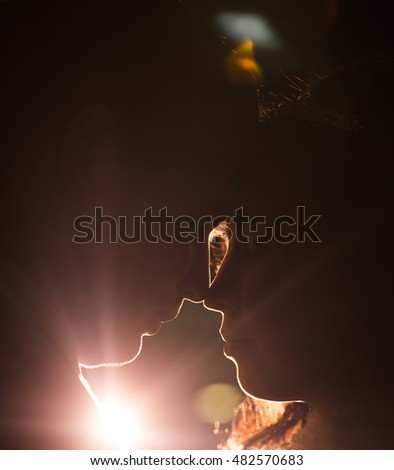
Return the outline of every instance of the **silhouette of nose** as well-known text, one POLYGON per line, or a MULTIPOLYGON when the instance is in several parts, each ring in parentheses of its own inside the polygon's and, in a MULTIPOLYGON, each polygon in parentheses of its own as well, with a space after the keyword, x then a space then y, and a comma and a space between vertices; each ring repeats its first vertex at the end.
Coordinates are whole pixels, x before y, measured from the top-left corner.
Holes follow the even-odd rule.
POLYGON ((210 288, 205 297, 204 304, 208 309, 221 311, 222 312, 228 312, 231 308, 232 304, 230 296, 226 295, 226 292, 221 288, 220 284, 214 284, 210 288))
POLYGON ((209 309, 218 310, 227 313, 233 311, 239 305, 240 299, 240 288, 241 290, 240 282, 241 280, 236 272, 232 270, 230 265, 222 266, 206 294, 204 304, 209 309))

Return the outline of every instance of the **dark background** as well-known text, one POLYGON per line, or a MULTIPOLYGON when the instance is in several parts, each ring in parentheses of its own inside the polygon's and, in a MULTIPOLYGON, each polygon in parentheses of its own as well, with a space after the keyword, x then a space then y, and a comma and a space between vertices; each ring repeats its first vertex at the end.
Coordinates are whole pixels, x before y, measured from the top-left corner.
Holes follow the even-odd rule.
MULTIPOLYGON (((20 2, 8 0, 0 2, 1 62, 1 179, 3 188, 10 172, 23 172, 25 151, 32 145, 39 146, 40 140, 60 142, 69 121, 83 108, 92 104, 102 104, 112 109, 118 130, 143 142, 153 136, 174 133, 186 143, 195 136, 206 141, 214 151, 218 146, 226 148, 227 136, 244 129, 257 120, 257 101, 254 87, 237 87, 229 82, 225 69, 225 59, 232 46, 229 42, 223 44, 215 19, 220 10, 257 12, 272 23, 283 40, 283 47, 276 52, 256 51, 256 58, 264 72, 264 91, 287 92, 288 83, 283 74, 294 75, 329 70, 348 60, 372 55, 389 56, 393 53, 391 17, 382 4, 352 0, 336 2, 311 0, 241 1, 160 1, 66 2, 40 1, 20 2)), ((109 394, 117 390, 130 404, 150 408, 146 425, 147 433, 142 448, 214 448, 216 444, 212 424, 203 424, 193 412, 193 402, 196 392, 207 384, 222 382, 236 384, 234 365, 222 356, 220 339, 217 332, 220 322, 219 316, 206 311, 200 306, 186 303, 177 321, 164 326, 156 337, 146 339, 143 353, 134 363, 123 369, 91 372, 90 377, 99 394, 109 394)), ((6 229, 6 219, 2 217, 2 230, 6 229)))

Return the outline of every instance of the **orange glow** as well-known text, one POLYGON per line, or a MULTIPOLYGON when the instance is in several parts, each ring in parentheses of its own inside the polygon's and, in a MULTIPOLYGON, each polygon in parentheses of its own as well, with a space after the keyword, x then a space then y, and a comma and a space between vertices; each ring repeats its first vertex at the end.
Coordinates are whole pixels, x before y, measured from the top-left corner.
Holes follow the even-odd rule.
POLYGON ((254 85, 261 83, 263 75, 261 68, 254 58, 254 48, 252 40, 248 39, 241 43, 237 48, 233 49, 227 60, 227 71, 230 81, 239 85, 254 85))
POLYGON ((239 67, 243 68, 245 71, 249 73, 256 82, 260 80, 262 76, 262 74, 261 70, 259 66, 253 59, 244 58, 239 60, 239 67))
POLYGON ((292 443, 303 426, 305 422, 305 418, 310 409, 308 405, 304 402, 280 402, 257 399, 247 395, 245 399, 236 410, 231 431, 223 443, 219 448, 233 450, 238 449, 251 450, 255 449, 280 450, 292 448, 292 443))

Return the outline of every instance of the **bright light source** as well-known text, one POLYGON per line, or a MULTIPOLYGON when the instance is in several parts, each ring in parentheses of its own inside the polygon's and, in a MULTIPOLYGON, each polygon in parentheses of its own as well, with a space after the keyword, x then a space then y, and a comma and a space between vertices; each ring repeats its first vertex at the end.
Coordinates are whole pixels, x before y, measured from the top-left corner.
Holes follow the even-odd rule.
POLYGON ((136 442, 138 435, 138 424, 135 415, 130 409, 123 405, 114 401, 106 401, 99 404, 99 408, 101 416, 101 423, 102 431, 108 441, 117 448, 124 449, 130 449, 136 442))
POLYGON ((225 35, 235 42, 242 42, 248 39, 252 40, 255 46, 263 47, 273 49, 278 47, 279 43, 277 35, 271 25, 264 19, 260 16, 250 13, 221 13, 218 17, 218 23, 225 35))

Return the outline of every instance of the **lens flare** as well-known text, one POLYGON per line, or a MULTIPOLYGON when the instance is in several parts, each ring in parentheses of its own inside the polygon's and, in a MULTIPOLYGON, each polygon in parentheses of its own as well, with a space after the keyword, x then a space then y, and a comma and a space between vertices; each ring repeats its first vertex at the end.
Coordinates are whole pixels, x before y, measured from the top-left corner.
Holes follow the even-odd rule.
POLYGON ((212 424, 217 422, 224 423, 230 422, 233 418, 234 410, 240 403, 242 398, 242 394, 240 389, 231 384, 223 383, 218 383, 216 384, 212 384, 202 388, 196 395, 194 401, 194 411, 201 421, 212 424))
POLYGON ((275 30, 268 20, 259 15, 253 13, 243 12, 224 12, 219 14, 217 19, 220 30, 234 42, 242 42, 249 38, 259 47, 267 49, 276 49, 279 45, 279 40, 275 30))
POLYGON ((139 433, 139 428, 135 414, 126 406, 113 400, 100 403, 99 408, 101 419, 101 431, 107 441, 115 447, 121 449, 129 449, 135 446, 139 433))
POLYGON ((238 85, 251 85, 255 86, 262 82, 263 75, 261 68, 254 58, 254 46, 252 40, 247 39, 236 47, 230 54, 227 59, 227 73, 231 82, 238 85))

